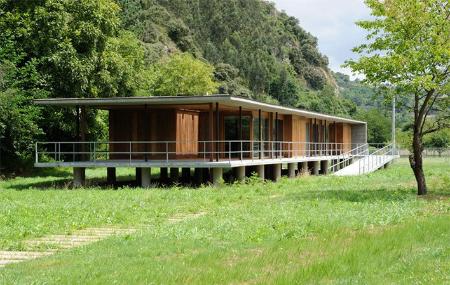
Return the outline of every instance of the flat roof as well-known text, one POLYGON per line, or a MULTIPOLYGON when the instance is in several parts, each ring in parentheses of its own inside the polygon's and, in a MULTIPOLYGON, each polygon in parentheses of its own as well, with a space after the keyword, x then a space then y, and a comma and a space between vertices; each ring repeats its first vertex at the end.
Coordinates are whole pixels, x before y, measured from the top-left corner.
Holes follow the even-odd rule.
POLYGON ((217 95, 195 96, 159 96, 137 97, 123 97, 101 98, 61 98, 39 99, 33 100, 36 105, 57 106, 67 106, 65 107, 76 106, 107 107, 112 106, 135 106, 150 105, 195 104, 204 104, 217 103, 232 107, 240 107, 253 110, 258 109, 267 112, 277 112, 280 114, 289 114, 338 122, 342 122, 356 124, 366 124, 366 122, 330 115, 293 108, 260 102, 250 99, 241 97, 218 94, 217 95))

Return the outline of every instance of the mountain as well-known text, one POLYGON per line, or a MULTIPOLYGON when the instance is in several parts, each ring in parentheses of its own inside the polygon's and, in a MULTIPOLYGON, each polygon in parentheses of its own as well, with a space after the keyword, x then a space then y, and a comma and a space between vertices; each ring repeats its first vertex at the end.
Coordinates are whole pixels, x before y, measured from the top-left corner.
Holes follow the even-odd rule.
POLYGON ((220 92, 278 102, 283 105, 298 106, 303 93, 322 91, 327 85, 336 90, 337 85, 328 67, 328 59, 318 51, 316 38, 300 27, 297 19, 277 10, 272 2, 256 0, 119 0, 122 10, 122 22, 125 29, 133 31, 143 43, 146 51, 146 60, 150 63, 156 62, 165 56, 178 51, 187 52, 214 65, 216 69, 217 79, 221 81, 220 92))

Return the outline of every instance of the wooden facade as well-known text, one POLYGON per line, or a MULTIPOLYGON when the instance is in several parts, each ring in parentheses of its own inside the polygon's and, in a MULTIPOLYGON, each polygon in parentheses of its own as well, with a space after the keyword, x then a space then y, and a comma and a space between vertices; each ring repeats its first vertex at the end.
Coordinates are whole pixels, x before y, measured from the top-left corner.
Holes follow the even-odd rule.
POLYGON ((232 108, 215 104, 204 104, 196 106, 177 105, 169 106, 150 106, 127 108, 109 108, 109 131, 110 149, 113 154, 110 159, 129 159, 127 152, 131 149, 133 153, 132 159, 165 159, 168 154, 171 159, 186 158, 198 158, 200 152, 204 158, 206 156, 211 160, 225 156, 228 152, 232 152, 244 149, 246 158, 262 155, 268 157, 280 154, 284 157, 305 155, 307 151, 316 151, 310 148, 309 143, 335 143, 344 145, 339 147, 341 151, 350 151, 352 141, 351 124, 289 114, 239 108, 232 108), (131 144, 126 142, 137 142, 131 144))

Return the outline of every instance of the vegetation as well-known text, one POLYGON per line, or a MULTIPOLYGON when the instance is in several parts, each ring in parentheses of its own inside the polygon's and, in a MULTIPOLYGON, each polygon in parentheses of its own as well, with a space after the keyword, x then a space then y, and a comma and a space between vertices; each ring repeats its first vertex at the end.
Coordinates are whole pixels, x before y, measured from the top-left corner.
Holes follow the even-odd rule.
MULTIPOLYGON (((200 95, 217 92, 248 97, 264 101, 346 116, 354 115, 355 109, 353 104, 336 96, 336 83, 328 68, 327 58, 318 52, 316 39, 298 25, 298 20, 276 10, 273 4, 259 0, 244 1, 232 0, 193 1, 137 0, 74 1, 68 0, 46 1, 20 1, 2 0, 0 4, 0 147, 0 168, 21 173, 30 165, 33 141, 73 140, 76 136, 75 111, 67 109, 38 108, 32 104, 32 99, 59 97, 91 97, 173 95, 200 95)), ((87 139, 96 140, 104 136, 104 115, 92 110, 86 112, 87 123, 86 129, 87 139)))
POLYGON ((195 95, 202 94, 209 94, 217 92, 217 84, 214 80, 214 68, 210 65, 194 58, 194 57, 188 54, 177 54, 162 61, 155 65, 153 72, 154 77, 150 85, 150 90, 152 94, 159 96, 195 95))
MULTIPOLYGON (((414 195, 414 177, 408 169, 407 159, 402 159, 389 169, 358 177, 324 177, 308 176, 293 180, 283 179, 278 183, 263 183, 253 180, 245 184, 225 185, 218 188, 205 187, 198 189, 173 187, 170 191, 158 189, 146 190, 123 188, 115 190, 93 188, 77 190, 64 189, 64 184, 71 177, 69 172, 55 171, 34 177, 14 179, 0 182, 0 246, 1 250, 20 249, 24 240, 45 235, 70 233, 77 229, 96 226, 140 227, 141 231, 133 235, 111 238, 88 246, 60 252, 54 256, 8 266, 0 271, 0 284, 55 283, 71 283, 75 280, 81 283, 162 283, 169 284, 190 283, 213 284, 254 282, 259 283, 411 283, 441 284, 448 281, 450 240, 449 165, 446 159, 429 159, 426 164, 430 195, 429 199, 421 199, 414 195), (205 215, 172 223, 168 219, 175 216, 181 217, 195 213, 205 213, 205 215)), ((87 170, 88 179, 104 177, 104 173, 97 170, 87 170)), ((121 180, 132 178, 125 168, 118 173, 121 180)))
POLYGON ((424 174, 422 154, 423 150, 423 137, 428 134, 450 126, 449 102, 450 84, 450 36, 449 3, 445 0, 414 1, 402 0, 383 2, 375 0, 365 0, 376 19, 358 22, 359 26, 369 31, 368 43, 355 48, 354 51, 363 55, 358 61, 349 61, 348 65, 355 71, 365 74, 367 82, 394 90, 385 94, 407 98, 406 102, 411 104, 409 108, 413 114, 412 135, 412 153, 410 157, 410 164, 416 178, 419 195, 424 195, 428 192, 424 174), (436 116, 432 125, 427 125, 428 118, 433 112, 436 116))

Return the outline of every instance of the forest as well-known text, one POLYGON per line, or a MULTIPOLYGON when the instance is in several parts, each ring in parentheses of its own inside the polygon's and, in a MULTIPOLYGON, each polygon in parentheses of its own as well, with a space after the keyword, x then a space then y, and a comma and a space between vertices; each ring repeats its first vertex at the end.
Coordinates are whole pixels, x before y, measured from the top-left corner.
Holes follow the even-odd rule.
MULTIPOLYGON (((132 0, 72 1, 66 0, 44 1, 34 0, 24 1, 0 0, 0 167, 5 171, 23 172, 32 165, 33 145, 34 141, 73 140, 75 135, 75 114, 73 110, 42 108, 33 105, 32 100, 37 98, 70 97, 156 96, 199 95, 218 93, 242 96, 262 101, 364 120, 369 124, 369 142, 383 143, 390 139, 389 116, 389 103, 377 98, 376 90, 329 69, 327 57, 319 52, 317 39, 301 27, 297 19, 277 10, 272 2, 257 0, 132 0)), ((88 140, 107 138, 105 113, 88 111, 88 140)), ((401 114, 402 130, 407 133, 409 118, 401 114)))

